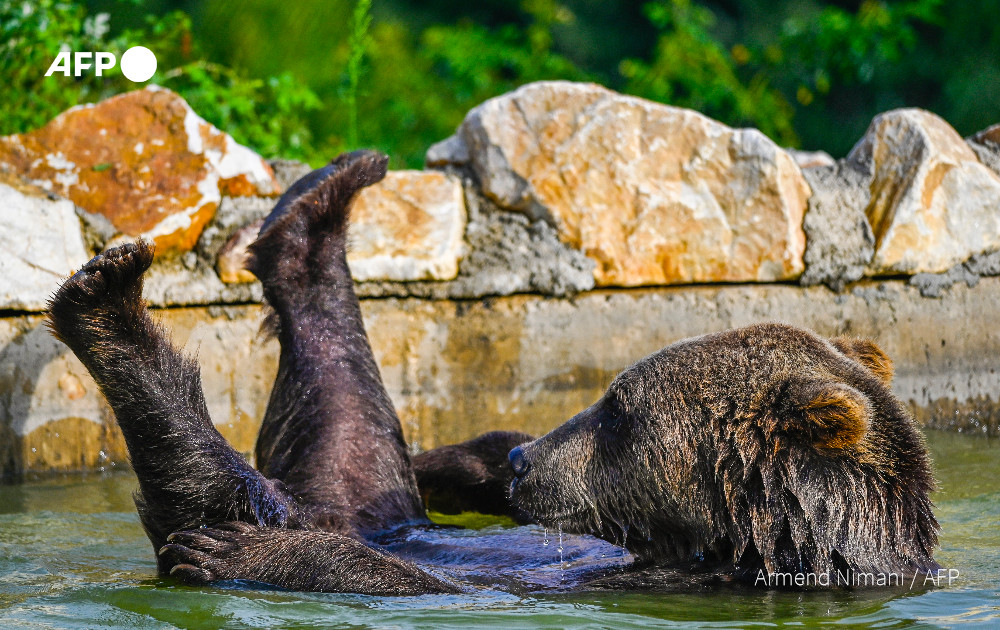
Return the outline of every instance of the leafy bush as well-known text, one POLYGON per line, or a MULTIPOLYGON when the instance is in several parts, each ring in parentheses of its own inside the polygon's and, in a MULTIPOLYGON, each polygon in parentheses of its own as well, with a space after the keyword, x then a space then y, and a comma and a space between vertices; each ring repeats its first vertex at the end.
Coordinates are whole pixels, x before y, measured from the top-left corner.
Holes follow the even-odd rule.
POLYGON ((265 155, 298 158, 317 164, 346 149, 372 145, 393 155, 393 167, 421 167, 427 146, 451 134, 471 107, 535 79, 593 80, 623 92, 694 109, 734 126, 754 125, 781 144, 847 152, 876 112, 904 105, 930 107, 969 133, 988 124, 1000 103, 1000 38, 992 28, 1000 14, 992 3, 953 4, 948 10, 949 28, 944 28, 942 0, 861 0, 853 11, 823 0, 734 0, 724 3, 699 0, 486 0, 473 4, 458 1, 284 0, 163 0, 164 5, 189 7, 197 21, 177 12, 149 18, 142 27, 123 30, 104 14, 87 16, 82 0, 0 1, 0 82, 7 98, 0 102, 0 134, 37 127, 68 107, 136 88, 115 69, 104 77, 44 78, 44 72, 60 49, 122 51, 137 43, 155 50, 160 66, 152 81, 179 92, 205 118, 265 155), (606 28, 610 19, 629 28, 606 28))
POLYGON ((657 101, 690 108, 735 126, 753 125, 780 143, 793 146, 798 141, 792 125, 793 109, 785 98, 770 85, 768 77, 762 72, 755 72, 749 80, 740 79, 733 57, 710 33, 716 19, 709 9, 693 4, 690 0, 664 0, 645 5, 646 14, 660 32, 653 57, 649 62, 633 59, 623 60, 620 71, 627 80, 625 87, 627 92, 657 101))
POLYGON ((118 66, 98 77, 88 72, 79 77, 43 76, 60 51, 110 51, 118 57, 131 46, 141 44, 157 52, 158 68, 151 81, 180 93, 202 117, 263 154, 315 160, 317 156, 307 118, 309 112, 320 108, 321 102, 311 90, 288 74, 262 79, 249 78, 234 69, 204 61, 192 36, 190 18, 179 11, 160 17, 149 17, 145 28, 126 31, 115 37, 109 37, 109 14, 86 15, 83 5, 55 0, 35 0, 31 2, 0 1, 0 83, 6 87, 6 98, 0 100, 0 134, 18 133, 41 126, 70 106, 97 101, 138 87, 123 77, 118 66))
POLYGON ((0 0, 0 85, 4 86, 5 97, 0 100, 0 134, 9 134, 40 126, 60 112, 78 103, 99 100, 124 89, 124 79, 118 71, 101 78, 91 75, 60 80, 60 76, 46 78, 44 74, 61 50, 94 51, 120 47, 123 42, 106 39, 108 20, 107 15, 87 16, 83 7, 77 4, 47 0, 26 1, 0 0))

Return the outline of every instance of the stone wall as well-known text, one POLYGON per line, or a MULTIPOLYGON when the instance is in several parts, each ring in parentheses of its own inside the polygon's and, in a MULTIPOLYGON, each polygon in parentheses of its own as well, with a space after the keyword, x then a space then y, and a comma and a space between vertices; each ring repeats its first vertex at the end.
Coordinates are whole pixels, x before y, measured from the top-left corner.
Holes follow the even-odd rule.
MULTIPOLYGON (((353 210, 351 265, 378 361, 412 447, 423 450, 501 427, 543 433, 594 401, 621 368, 664 345, 685 337, 765 320, 799 324, 828 335, 851 334, 875 338, 897 362, 896 390, 925 425, 996 434, 1000 414, 1000 339, 990 322, 1000 297, 1000 133, 993 127, 963 141, 943 120, 918 109, 880 114, 846 159, 784 150, 755 130, 734 130, 697 113, 619 95, 591 84, 534 83, 471 110, 455 135, 428 150, 428 171, 396 171, 360 196, 353 210)), ((281 190, 308 169, 284 160, 267 163, 197 117, 183 101, 166 90, 149 88, 67 112, 39 131, 0 139, 0 443, 0 469, 5 475, 126 465, 124 447, 106 405, 82 365, 44 328, 44 301, 62 279, 96 251, 140 235, 156 241, 158 256, 147 281, 146 298, 183 348, 199 357, 209 409, 219 430, 241 451, 250 453, 276 367, 277 347, 259 335, 261 290, 243 264, 246 247, 281 190)))

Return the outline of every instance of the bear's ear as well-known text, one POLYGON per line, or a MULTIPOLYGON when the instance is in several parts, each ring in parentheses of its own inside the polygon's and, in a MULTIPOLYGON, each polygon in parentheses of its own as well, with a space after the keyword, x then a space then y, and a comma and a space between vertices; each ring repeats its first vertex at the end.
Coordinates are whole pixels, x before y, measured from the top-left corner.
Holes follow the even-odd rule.
POLYGON ((833 338, 830 341, 840 352, 859 363, 877 376, 886 385, 891 384, 894 372, 893 362, 885 352, 872 340, 861 338, 851 338, 842 336, 833 338))
POLYGON ((861 392, 845 384, 835 381, 811 378, 805 379, 793 378, 787 382, 783 392, 783 399, 779 404, 779 427, 784 431, 819 448, 830 449, 842 449, 856 445, 862 440, 868 430, 871 414, 869 402, 861 392))

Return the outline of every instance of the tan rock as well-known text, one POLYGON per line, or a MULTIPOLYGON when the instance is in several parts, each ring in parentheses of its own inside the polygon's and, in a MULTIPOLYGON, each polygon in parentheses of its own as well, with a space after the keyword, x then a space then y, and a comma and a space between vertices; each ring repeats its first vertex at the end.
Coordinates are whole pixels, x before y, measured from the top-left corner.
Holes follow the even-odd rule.
POLYGON ((257 279, 246 267, 249 254, 248 248, 256 239, 264 220, 262 219, 241 228, 234 233, 219 251, 216 264, 216 270, 222 282, 231 284, 253 282, 257 279))
POLYGON ((721 281, 769 281, 795 278, 802 273, 805 242, 802 225, 809 189, 793 159, 761 133, 751 129, 735 130, 692 111, 616 94, 597 85, 542 81, 490 100, 471 111, 454 136, 428 150, 428 165, 469 164, 481 181, 484 193, 500 205, 553 223, 563 242, 582 250, 597 263, 594 274, 598 286, 628 286, 721 281))
POLYGON ((794 149, 785 149, 788 153, 795 161, 798 166, 803 170, 808 169, 834 166, 836 162, 829 153, 822 151, 809 151, 794 149))
POLYGON ((52 196, 37 187, 26 184, 14 176, 0 172, 0 309, 39 311, 44 309, 49 296, 58 288, 63 279, 88 260, 89 256, 84 243, 80 222, 72 202, 52 196))
POLYGON ((354 202, 349 236, 351 247, 347 258, 355 281, 386 281, 451 280, 457 275, 459 261, 463 253, 463 240, 467 218, 462 185, 456 178, 434 171, 396 171, 390 173, 378 184, 362 190, 354 202))
POLYGON ((973 135, 969 140, 982 144, 989 144, 997 146, 1000 146, 1000 122, 980 131, 973 135))
POLYGON ((156 241, 158 254, 190 250, 217 207, 222 195, 276 194, 280 189, 271 169, 260 157, 196 115, 182 98, 166 89, 153 87, 110 98, 97 104, 71 108, 34 132, 0 138, 0 165, 69 199, 87 211, 105 216, 123 235, 148 237, 156 241))
MULTIPOLYGON (((409 171, 388 172, 384 180, 360 192, 351 211, 348 262, 355 281, 375 281, 451 280, 457 275, 467 217, 461 183, 455 178, 439 172, 409 171)), ((262 221, 237 230, 220 251, 216 268, 223 283, 251 282, 255 278, 244 268, 247 257, 246 248, 254 241, 262 221)))
POLYGON ((871 199, 865 211, 875 237, 875 254, 867 272, 872 275, 899 273, 942 272, 977 253, 1000 248, 1000 178, 978 160, 976 154, 946 122, 932 113, 917 109, 899 109, 877 116, 847 159, 861 165, 871 173, 871 199))

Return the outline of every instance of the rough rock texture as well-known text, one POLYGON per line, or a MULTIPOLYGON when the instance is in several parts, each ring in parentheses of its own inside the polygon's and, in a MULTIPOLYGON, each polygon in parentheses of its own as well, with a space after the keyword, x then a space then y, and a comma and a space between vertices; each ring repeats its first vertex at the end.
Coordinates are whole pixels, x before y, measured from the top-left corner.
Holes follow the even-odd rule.
MULTIPOLYGON (((995 325, 995 306, 1000 300, 1000 278, 983 278, 974 290, 958 284, 937 300, 927 300, 903 281, 861 281, 848 293, 836 294, 823 287, 799 287, 785 284, 671 288, 591 292, 567 301, 522 295, 477 301, 382 299, 361 301, 366 324, 390 396, 399 411, 406 435, 417 450, 457 442, 496 428, 542 434, 595 401, 616 373, 641 357, 679 339, 761 321, 783 321, 833 335, 871 336, 895 359, 894 389, 925 425, 995 435, 1000 425, 1000 332, 995 325)), ((39 315, 0 319, 0 469, 8 471, 92 468, 124 462, 124 451, 108 411, 83 366, 46 331, 39 315)), ((209 409, 217 426, 242 452, 250 452, 277 365, 277 344, 258 337, 261 307, 251 306, 166 309, 157 314, 179 345, 198 356, 209 409)))
POLYGON ((785 149, 792 157, 802 170, 820 167, 828 167, 833 166, 836 162, 829 153, 822 151, 806 151, 795 149, 785 149))
MULTIPOLYGON (((522 214, 503 211, 471 190, 471 184, 466 182, 466 205, 468 216, 464 241, 467 253, 459 262, 459 274, 451 281, 369 281, 356 284, 358 294, 365 297, 414 297, 440 299, 472 299, 521 293, 534 293, 556 296, 570 296, 594 287, 593 262, 582 253, 561 243, 552 227, 542 221, 531 221, 522 214)), ((155 262, 146 281, 145 299, 153 306, 187 306, 260 302, 262 295, 260 284, 237 268, 242 266, 246 246, 260 226, 253 222, 268 213, 274 202, 270 199, 249 197, 233 199, 225 198, 213 221, 206 227, 195 250, 178 259, 172 258, 155 262), (226 250, 227 241, 233 246, 226 250)))
POLYGON ((801 226, 809 190, 793 159, 757 130, 733 130, 698 113, 625 96, 591 84, 542 81, 487 101, 470 112, 454 136, 428 150, 427 161, 430 166, 467 165, 478 179, 484 193, 499 205, 551 223, 562 241, 584 252, 597 263, 593 273, 598 286, 628 286, 723 281, 771 281, 797 278, 803 269, 804 236, 801 226))
POLYGON ((353 203, 349 233, 350 245, 348 260, 354 279, 359 282, 374 280, 401 281, 428 280, 448 280, 457 276, 459 259, 464 252, 463 238, 467 219, 461 182, 457 178, 438 172, 408 171, 392 171, 380 182, 361 191, 353 203))
POLYGON ((910 285, 916 287, 924 297, 938 298, 950 287, 959 282, 963 282, 970 288, 977 285, 981 277, 1000 276, 1000 251, 994 251, 975 255, 965 262, 955 266, 943 273, 936 274, 926 273, 919 273, 912 276, 909 281, 910 285))
POLYGON ((282 192, 286 190, 296 181, 303 176, 311 172, 312 168, 307 164, 295 160, 275 159, 268 162, 272 169, 278 182, 282 192))
POLYGON ((194 250, 200 259, 204 260, 209 266, 214 265, 220 252, 233 235, 246 227, 256 223, 258 230, 260 222, 271 212, 276 202, 274 198, 255 197, 227 198, 223 199, 213 220, 205 227, 194 250))
POLYGON ((997 210, 1000 197, 1000 178, 980 162, 972 150, 945 121, 927 111, 901 108, 877 116, 847 159, 865 166, 871 176, 871 199, 866 210, 876 240, 875 253, 869 268, 871 274, 942 272, 978 253, 1000 248, 1000 214, 997 210))
POLYGON ((806 268, 799 281, 804 285, 825 284, 836 291, 841 291, 847 283, 854 282, 863 276, 874 252, 874 237, 864 211, 870 199, 869 178, 856 166, 844 160, 831 166, 823 166, 805 169, 803 173, 812 191, 803 225, 806 236, 806 247, 804 257, 806 268))
POLYGON ((974 151, 981 162, 992 170, 996 174, 1000 175, 1000 124, 996 124, 981 131, 966 139, 967 144, 974 151))
POLYGON ((440 299, 469 299, 525 293, 534 293, 560 297, 571 296, 594 287, 594 262, 581 252, 560 242, 554 228, 544 221, 530 219, 522 214, 504 211, 474 191, 471 182, 465 181, 468 221, 465 237, 467 253, 461 262, 458 276, 450 282, 366 282, 356 286, 357 294, 366 297, 414 297, 440 299))
MULTIPOLYGON (((361 191, 351 211, 349 263, 355 282, 405 282, 425 280, 438 281, 453 279, 458 273, 459 261, 464 252, 464 236, 467 218, 463 190, 459 179, 440 172, 394 171, 388 173, 384 180, 361 191)), ((252 282, 255 277, 243 268, 247 258, 247 248, 255 239, 261 225, 259 219, 252 223, 236 220, 228 223, 240 223, 245 226, 228 232, 228 241, 214 249, 218 256, 216 266, 223 283, 252 282)), ((213 254, 213 247, 199 248, 209 255, 213 254)), ((218 234, 226 232, 220 228, 218 234)))
POLYGON ((144 297, 151 306, 163 307, 240 304, 245 303, 260 303, 263 298, 262 288, 259 282, 229 284, 222 281, 212 267, 204 265, 198 258, 192 266, 189 259, 169 259, 153 265, 145 281, 144 297))
POLYGON ((188 251, 194 246, 203 227, 212 217, 223 195, 276 194, 280 189, 271 169, 261 158, 197 116, 182 98, 167 90, 153 87, 110 98, 98 104, 72 108, 34 132, 0 138, 0 165, 67 198, 90 213, 104 215, 120 234, 132 237, 141 235, 156 241, 158 255, 188 251))
POLYGON ((232 235, 218 252, 216 266, 216 270, 221 281, 225 283, 247 283, 256 281, 254 274, 246 268, 249 258, 249 246, 255 242, 265 219, 260 219, 237 230, 232 235))
POLYGON ((82 235, 80 222, 72 202, 54 197, 40 188, 21 182, 17 177, 0 172, 0 309, 39 311, 44 309, 48 298, 66 277, 90 258, 82 235))

